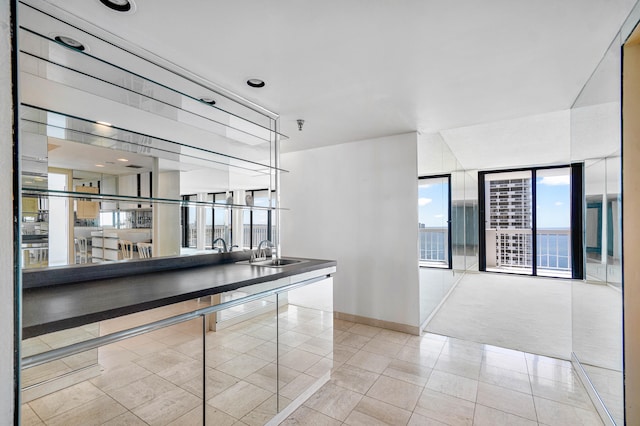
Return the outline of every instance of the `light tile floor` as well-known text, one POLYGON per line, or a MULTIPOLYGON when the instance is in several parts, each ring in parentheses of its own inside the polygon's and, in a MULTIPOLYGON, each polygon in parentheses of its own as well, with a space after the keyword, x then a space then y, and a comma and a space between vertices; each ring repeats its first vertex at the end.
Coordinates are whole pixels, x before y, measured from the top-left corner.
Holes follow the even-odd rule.
MULTIPOLYGON (((286 425, 548 425, 602 425, 599 418, 569 362, 432 334, 416 336, 330 318, 331 313, 292 306, 279 317, 280 366, 280 407, 285 406, 324 373, 331 370, 331 379, 282 423, 286 425)), ((83 425, 96 424, 119 425, 196 425, 202 423, 202 357, 201 322, 193 321, 100 348, 99 353, 102 375, 22 405, 22 425, 83 425)), ((275 316, 263 315, 218 332, 206 334, 206 395, 207 425, 261 425, 276 413, 275 316)), ((110 324, 110 329, 120 329, 130 324, 110 324)), ((137 323, 143 319, 137 314, 132 320, 137 323)))
POLYGON ((334 320, 334 363, 331 380, 282 423, 286 425, 492 425, 550 425, 603 425, 580 381, 567 361, 431 334, 414 336, 339 320, 334 320))

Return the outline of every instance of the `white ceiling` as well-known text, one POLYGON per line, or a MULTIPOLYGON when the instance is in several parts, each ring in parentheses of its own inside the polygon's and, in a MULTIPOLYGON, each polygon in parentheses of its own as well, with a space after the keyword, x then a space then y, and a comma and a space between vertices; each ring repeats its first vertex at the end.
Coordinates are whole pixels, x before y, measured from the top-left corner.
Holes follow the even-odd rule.
MULTIPOLYGON (((97 0, 48 0, 64 10, 235 93, 280 114, 282 131, 291 137, 282 146, 287 151, 414 131, 426 133, 560 111, 568 109, 603 55, 636 0, 551 0, 529 1, 497 0, 402 0, 335 0, 317 1, 285 0, 274 2, 259 0, 233 1, 209 0, 136 0, 136 13, 123 14, 108 10, 97 0), (249 88, 244 82, 252 76, 266 80, 267 86, 261 89, 249 88), (296 122, 300 117, 306 121, 302 132, 298 132, 296 122)), ((456 156, 474 142, 462 132, 449 134, 456 156)))

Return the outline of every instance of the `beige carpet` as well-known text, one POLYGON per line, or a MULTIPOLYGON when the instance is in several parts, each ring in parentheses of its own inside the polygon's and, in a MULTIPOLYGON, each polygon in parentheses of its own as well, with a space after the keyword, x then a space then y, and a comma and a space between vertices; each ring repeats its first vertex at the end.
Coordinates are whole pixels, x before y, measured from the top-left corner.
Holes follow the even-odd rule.
POLYGON ((563 359, 570 359, 572 347, 571 334, 571 281, 565 280, 525 277, 515 275, 491 273, 468 273, 461 280, 449 298, 427 326, 426 331, 434 333, 563 359))

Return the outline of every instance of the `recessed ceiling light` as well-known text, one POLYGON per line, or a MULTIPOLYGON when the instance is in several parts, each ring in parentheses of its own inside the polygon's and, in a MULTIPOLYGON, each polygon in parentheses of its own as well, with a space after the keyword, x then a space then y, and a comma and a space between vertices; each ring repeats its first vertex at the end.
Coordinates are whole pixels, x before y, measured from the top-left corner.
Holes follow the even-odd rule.
POLYGON ((213 99, 208 97, 204 97, 200 98, 200 101, 206 103, 210 105, 215 105, 216 103, 217 102, 213 99))
POLYGON ((262 80, 254 78, 250 78, 252 79, 247 80, 247 84, 252 87, 256 88, 260 88, 265 86, 265 82, 262 80))
POLYGON ((125 158, 118 158, 117 160, 121 162, 128 162, 129 160, 125 158))
POLYGON ((96 167, 106 167, 104 165, 100 164, 95 164, 96 167))
POLYGON ((111 123, 103 121, 96 121, 97 124, 105 125, 106 126, 110 126, 111 128, 112 124, 111 123))
POLYGON ((132 9, 132 5, 130 0, 100 0, 101 3, 111 9, 120 12, 127 12, 132 9))
POLYGON ((84 51, 85 50, 85 46, 83 44, 76 40, 70 37, 61 35, 59 35, 54 37, 54 40, 66 46, 80 51, 84 51))

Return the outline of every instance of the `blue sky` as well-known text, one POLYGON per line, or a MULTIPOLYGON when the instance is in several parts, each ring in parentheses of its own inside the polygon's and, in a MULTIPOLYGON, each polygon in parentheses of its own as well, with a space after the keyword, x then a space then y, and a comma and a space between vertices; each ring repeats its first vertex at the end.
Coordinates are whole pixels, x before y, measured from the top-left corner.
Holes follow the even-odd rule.
POLYGON ((565 176, 557 176, 539 177, 536 179, 537 183, 537 228, 570 228, 570 179, 568 174, 565 176))
POLYGON ((428 227, 442 227, 446 226, 447 216, 448 212, 447 208, 448 198, 448 187, 446 180, 441 184, 431 184, 429 185, 420 183, 418 199, 419 211, 419 223, 423 223, 428 227))
MULTIPOLYGON (((570 228, 570 186, 569 175, 537 177, 537 210, 538 228, 570 228)), ((447 215, 448 191, 445 179, 443 183, 425 184, 421 181, 419 188, 418 204, 419 208, 419 222, 424 224, 428 227, 441 227, 446 226, 447 215)))

